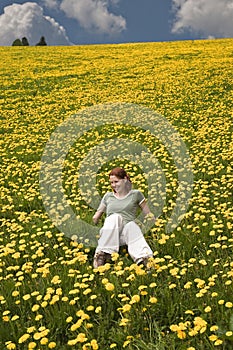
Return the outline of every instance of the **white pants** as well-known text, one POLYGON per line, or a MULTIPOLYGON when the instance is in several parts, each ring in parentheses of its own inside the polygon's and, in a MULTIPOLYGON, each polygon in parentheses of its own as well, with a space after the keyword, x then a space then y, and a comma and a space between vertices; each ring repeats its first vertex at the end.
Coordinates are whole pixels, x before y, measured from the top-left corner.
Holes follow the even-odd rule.
POLYGON ((139 226, 133 221, 129 222, 124 225, 123 222, 122 216, 118 214, 112 214, 106 218, 103 226, 100 231, 100 237, 98 241, 98 245, 95 254, 101 251, 107 253, 111 254, 119 251, 119 245, 128 245, 128 252, 132 259, 136 261, 141 258, 153 256, 153 253, 146 241, 139 226))

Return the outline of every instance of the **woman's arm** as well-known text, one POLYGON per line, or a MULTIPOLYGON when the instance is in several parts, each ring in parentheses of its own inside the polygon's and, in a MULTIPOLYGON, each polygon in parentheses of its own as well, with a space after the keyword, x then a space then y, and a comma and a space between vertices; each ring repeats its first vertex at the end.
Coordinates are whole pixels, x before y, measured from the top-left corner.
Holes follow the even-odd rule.
POLYGON ((101 217, 103 213, 103 211, 97 210, 92 219, 93 219, 93 221, 95 225, 99 223, 98 222, 101 217))
POLYGON ((148 205, 145 199, 144 201, 140 203, 140 207, 145 217, 146 217, 146 216, 150 218, 150 219, 155 221, 156 219, 153 214, 150 210, 148 205))
POLYGON ((101 217, 104 212, 105 214, 106 209, 106 205, 104 201, 106 196, 106 194, 101 201, 99 206, 96 211, 96 212, 93 217, 92 219, 95 225, 99 223, 98 222, 101 217))

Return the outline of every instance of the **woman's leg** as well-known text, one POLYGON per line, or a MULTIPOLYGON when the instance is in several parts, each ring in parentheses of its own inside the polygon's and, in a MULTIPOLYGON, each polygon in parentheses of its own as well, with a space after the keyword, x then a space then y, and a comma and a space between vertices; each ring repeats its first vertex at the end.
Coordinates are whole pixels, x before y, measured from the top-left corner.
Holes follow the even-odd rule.
POLYGON ((121 239, 123 242, 124 240, 127 245, 129 254, 131 257, 135 262, 139 262, 143 260, 144 258, 148 258, 153 256, 153 253, 151 249, 146 241, 140 228, 134 221, 130 221, 132 222, 129 222, 125 225, 121 235, 121 239))
POLYGON ((96 253, 102 252, 110 254, 114 253, 119 251, 119 240, 120 234, 122 230, 123 225, 123 221, 121 215, 117 214, 113 214, 111 215, 105 219, 104 224, 100 231, 100 237, 98 241, 98 245, 96 249, 96 253))

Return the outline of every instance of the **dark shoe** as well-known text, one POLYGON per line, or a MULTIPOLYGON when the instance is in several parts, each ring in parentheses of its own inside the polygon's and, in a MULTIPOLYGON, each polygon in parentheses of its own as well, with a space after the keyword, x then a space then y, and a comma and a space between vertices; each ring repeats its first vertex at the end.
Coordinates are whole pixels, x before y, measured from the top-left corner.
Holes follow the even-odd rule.
POLYGON ((94 268, 98 268, 100 266, 106 265, 104 264, 111 260, 111 254, 103 252, 100 252, 98 253, 94 256, 93 266, 94 268))
POLYGON ((139 258, 136 262, 137 265, 140 266, 138 265, 143 265, 146 270, 149 270, 150 269, 148 265, 149 259, 149 257, 145 257, 143 258, 139 258))

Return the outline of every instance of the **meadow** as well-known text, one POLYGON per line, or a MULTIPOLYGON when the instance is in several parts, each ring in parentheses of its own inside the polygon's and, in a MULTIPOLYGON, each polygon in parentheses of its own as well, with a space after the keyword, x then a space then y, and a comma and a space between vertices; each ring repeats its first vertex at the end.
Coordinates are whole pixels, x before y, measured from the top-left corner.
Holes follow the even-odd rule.
MULTIPOLYGON (((0 47, 1 59, 0 115, 1 123, 1 171, 0 175, 1 195, 0 265, 0 349, 56 349, 60 350, 73 349, 212 350, 231 350, 233 346, 233 207, 232 199, 233 177, 232 169, 233 155, 232 133, 233 39, 195 41, 61 47, 0 47), (149 108, 165 117, 185 142, 192 163, 194 180, 190 204, 179 225, 169 234, 164 231, 176 199, 177 175, 170 154, 154 136, 132 126, 125 127, 118 123, 101 127, 96 126, 77 140, 67 156, 63 170, 63 188, 73 209, 83 220, 90 223, 95 210, 88 204, 88 195, 83 197, 78 188, 78 165, 90 149, 107 139, 120 138, 123 134, 130 140, 136 140, 150 148, 164 170, 166 178, 166 200, 161 214, 145 236, 154 253, 149 273, 141 266, 134 264, 124 247, 113 257, 113 261, 98 269, 92 267, 94 247, 67 236, 55 226, 44 207, 40 191, 39 175, 42 155, 48 140, 55 129, 72 115, 96 105, 119 103, 130 103, 149 108)), ((109 188, 107 173, 114 165, 124 166, 131 176, 134 186, 148 196, 147 177, 138 164, 119 158, 103 161, 97 175, 96 191, 101 197, 109 188)))

